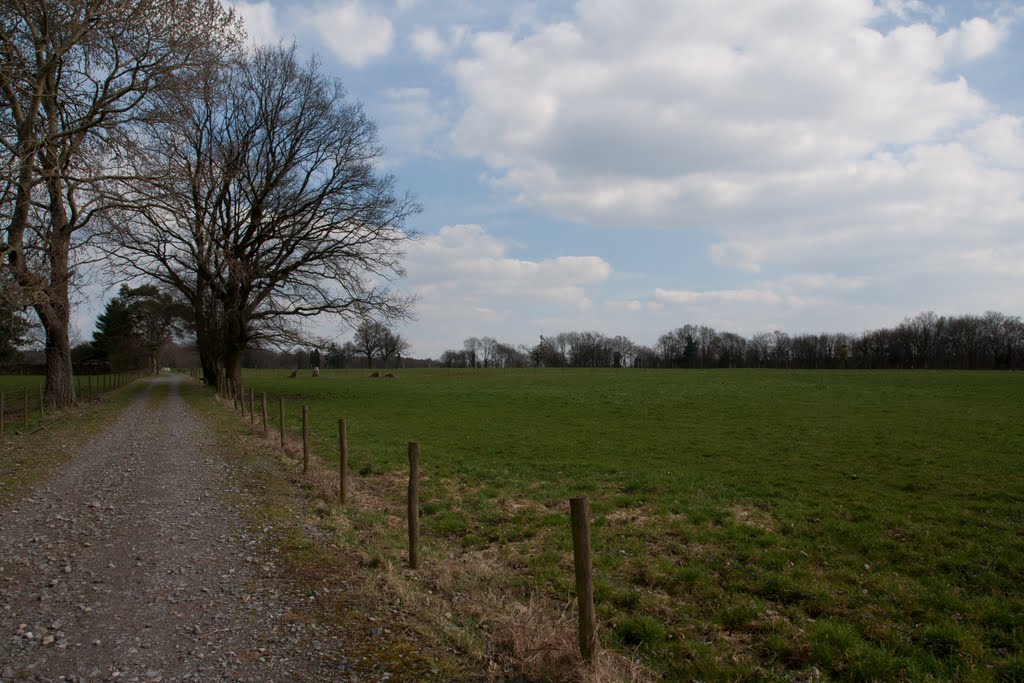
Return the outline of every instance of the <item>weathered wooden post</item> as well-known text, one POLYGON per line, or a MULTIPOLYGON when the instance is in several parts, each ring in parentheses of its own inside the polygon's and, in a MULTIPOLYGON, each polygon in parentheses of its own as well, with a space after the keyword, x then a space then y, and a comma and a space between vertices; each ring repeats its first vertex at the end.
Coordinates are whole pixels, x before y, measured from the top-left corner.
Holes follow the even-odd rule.
POLYGON ((592 667, 596 661, 598 643, 596 627, 596 618, 593 594, 594 590, 591 554, 589 506, 587 497, 574 497, 570 499, 571 522, 579 619, 579 644, 581 656, 592 667))
POLYGON ((252 387, 250 387, 249 396, 249 402, 250 422, 255 425, 255 408, 254 391, 252 387))
POLYGON ((24 424, 24 428, 27 433, 29 426, 29 389, 27 385, 24 388, 23 405, 24 413, 23 411, 24 424))
POLYGON ((338 421, 339 439, 339 473, 340 477, 339 494, 339 501, 341 505, 344 505, 347 499, 347 482, 348 460, 347 427, 345 418, 341 417, 338 421))
POLYGON ((309 411, 307 403, 302 405, 302 422, 303 444, 303 474, 308 473, 310 449, 309 439, 309 411))
POLYGON ((280 441, 283 450, 285 446, 285 401, 282 395, 279 399, 279 419, 280 441))
POLYGON ((263 432, 265 435, 268 429, 267 406, 267 397, 266 392, 262 392, 262 424, 263 432))
POLYGON ((45 415, 44 410, 44 390, 43 385, 39 385, 38 390, 38 396, 39 416, 40 424, 43 420, 45 415))
POLYGON ((408 443, 408 452, 410 467, 410 475, 408 489, 408 509, 409 563, 410 569, 417 569, 419 564, 419 531, 418 514, 419 510, 418 497, 419 464, 420 458, 420 446, 418 442, 413 441, 408 443))

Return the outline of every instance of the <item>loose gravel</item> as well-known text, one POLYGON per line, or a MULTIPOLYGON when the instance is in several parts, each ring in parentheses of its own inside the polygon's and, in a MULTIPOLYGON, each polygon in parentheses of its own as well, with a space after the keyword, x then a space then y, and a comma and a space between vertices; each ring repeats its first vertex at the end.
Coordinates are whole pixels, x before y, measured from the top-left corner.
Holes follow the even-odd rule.
POLYGON ((268 529, 248 528, 236 506, 239 492, 209 430, 194 416, 179 394, 180 376, 152 381, 113 425, 31 493, 0 513, 0 681, 357 681, 388 680, 368 663, 349 660, 344 654, 344 634, 331 627, 288 618, 306 601, 316 599, 293 586, 278 570, 268 529))

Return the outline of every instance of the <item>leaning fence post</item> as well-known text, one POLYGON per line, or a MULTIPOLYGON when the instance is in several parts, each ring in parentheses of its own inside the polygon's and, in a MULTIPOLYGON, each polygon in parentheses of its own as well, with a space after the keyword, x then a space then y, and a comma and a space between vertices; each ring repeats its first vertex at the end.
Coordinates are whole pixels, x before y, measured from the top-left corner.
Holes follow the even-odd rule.
POLYGON ((310 451, 309 440, 309 412, 308 405, 304 404, 302 408, 302 421, 303 443, 303 467, 302 471, 304 474, 308 472, 310 451))
POLYGON ((347 498, 347 482, 348 460, 347 427, 345 418, 341 417, 338 421, 339 439, 339 447, 340 451, 339 458, 339 473, 340 477, 339 498, 340 504, 344 505, 347 498))
POLYGON ((268 428, 267 409, 267 397, 266 392, 262 392, 262 421, 263 433, 266 434, 268 428))
POLYGON ((417 569, 419 562, 419 519, 418 491, 420 447, 418 442, 413 441, 408 443, 408 452, 410 467, 410 475, 408 489, 408 509, 409 563, 410 569, 417 569))
POLYGON ((279 419, 280 441, 283 450, 285 446, 285 401, 282 395, 279 399, 279 419))
POLYGON ((571 522, 579 619, 579 645, 582 659, 592 666, 596 659, 598 642, 596 628, 596 619, 593 595, 593 575, 591 555, 589 505, 587 497, 574 497, 570 499, 571 522))

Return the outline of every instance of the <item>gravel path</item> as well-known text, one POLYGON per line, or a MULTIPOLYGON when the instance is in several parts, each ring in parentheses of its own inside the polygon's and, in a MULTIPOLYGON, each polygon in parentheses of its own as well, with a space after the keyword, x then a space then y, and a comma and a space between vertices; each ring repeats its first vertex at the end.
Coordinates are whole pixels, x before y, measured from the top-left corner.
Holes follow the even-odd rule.
POLYGON ((229 500, 237 489, 211 435, 192 414, 178 393, 181 376, 152 381, 115 424, 28 496, 0 513, 0 681, 218 681, 378 681, 380 676, 364 677, 341 654, 341 635, 326 627, 297 623, 287 617, 305 597, 280 577, 264 537, 266 530, 248 529, 229 500))

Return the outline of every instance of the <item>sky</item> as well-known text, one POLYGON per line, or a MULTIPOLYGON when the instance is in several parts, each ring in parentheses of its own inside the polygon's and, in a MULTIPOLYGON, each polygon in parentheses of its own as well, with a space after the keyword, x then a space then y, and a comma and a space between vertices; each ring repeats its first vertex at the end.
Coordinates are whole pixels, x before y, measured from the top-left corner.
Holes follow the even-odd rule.
MULTIPOLYGON (((559 331, 591 329, 652 345, 660 334, 690 322, 748 335, 762 331, 857 332, 893 324, 926 309, 942 314, 1024 311, 1024 2, 928 2, 921 0, 543 0, 319 0, 235 2, 253 42, 296 42, 303 53, 316 54, 377 123, 386 154, 380 165, 424 205, 409 224, 420 236, 408 246, 400 290, 417 295, 416 319, 400 326, 416 357, 436 356, 473 335, 528 345, 559 331)), ((350 333, 323 322, 322 334, 344 341, 350 333)))

